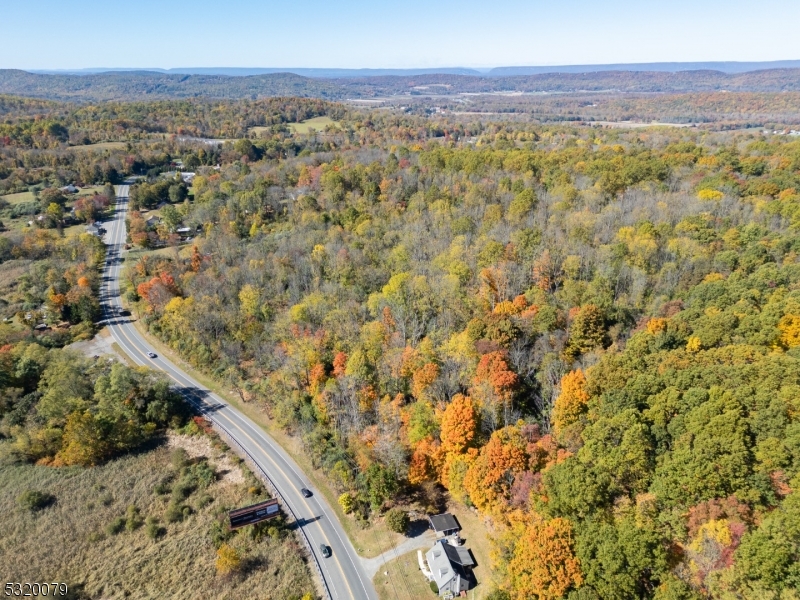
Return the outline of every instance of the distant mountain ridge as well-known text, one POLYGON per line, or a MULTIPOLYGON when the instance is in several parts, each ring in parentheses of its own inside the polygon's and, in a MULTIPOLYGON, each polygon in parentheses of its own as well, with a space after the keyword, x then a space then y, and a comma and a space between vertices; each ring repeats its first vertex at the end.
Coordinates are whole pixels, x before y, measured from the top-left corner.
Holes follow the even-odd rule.
POLYGON ((199 74, 175 74, 147 71, 108 72, 79 75, 61 74, 57 75, 37 74, 19 70, 0 70, 0 94, 72 101, 146 100, 193 98, 228 99, 255 99, 261 97, 290 96, 317 98, 328 100, 365 99, 392 96, 449 96, 460 94, 612 92, 637 93, 677 93, 727 91, 736 92, 800 92, 800 69, 769 69, 731 74, 712 70, 670 71, 607 71, 583 73, 549 73, 490 77, 460 74, 425 73, 411 76, 383 75, 331 78, 312 78, 290 73, 278 73, 242 76, 199 74))
POLYGON ((745 62, 729 61, 683 62, 628 63, 542 66, 506 66, 487 69, 456 67, 395 69, 391 68, 361 68, 357 69, 339 68, 291 68, 205 67, 194 67, 163 69, 159 68, 92 68, 69 70, 28 70, 32 73, 59 75, 87 75, 111 72, 145 72, 171 74, 198 75, 248 76, 287 73, 313 78, 339 78, 397 76, 413 76, 433 74, 465 75, 491 77, 500 77, 557 73, 589 73, 614 71, 661 72, 673 72, 704 70, 711 70, 732 74, 771 69, 800 68, 800 60, 781 60, 777 61, 745 62))
POLYGON ((112 72, 144 72, 170 74, 199 75, 250 76, 288 73, 311 78, 332 78, 355 77, 388 76, 409 76, 429 74, 447 74, 480 76, 489 71, 457 67, 451 68, 391 69, 372 69, 368 68, 358 69, 334 68, 251 68, 229 67, 193 67, 168 69, 154 68, 137 69, 133 68, 94 68, 71 70, 29 70, 30 73, 56 75, 89 75, 112 72))
POLYGON ((674 73, 686 71, 708 70, 717 71, 728 74, 736 74, 763 70, 778 69, 795 69, 800 68, 800 60, 783 60, 779 61, 751 62, 726 61, 722 62, 668 62, 646 63, 629 63, 586 65, 540 66, 497 67, 490 70, 487 75, 494 77, 544 74, 551 73, 589 73, 615 71, 653 72, 667 72, 674 73))

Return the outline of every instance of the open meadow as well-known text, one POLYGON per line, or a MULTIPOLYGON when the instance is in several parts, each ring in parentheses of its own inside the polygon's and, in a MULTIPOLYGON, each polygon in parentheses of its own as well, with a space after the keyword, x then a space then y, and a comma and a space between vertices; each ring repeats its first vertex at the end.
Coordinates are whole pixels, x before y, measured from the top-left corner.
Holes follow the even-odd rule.
POLYGON ((151 448, 92 468, 55 468, 32 465, 0 467, 0 509, 5 517, 0 521, 0 561, 7 581, 67 582, 75 598, 301 598, 305 592, 313 592, 311 576, 293 533, 282 527, 264 530, 256 540, 249 527, 227 541, 242 556, 240 572, 223 576, 217 574, 215 540, 225 533, 224 516, 229 509, 253 503, 264 497, 260 486, 232 454, 212 444, 208 437, 171 434, 151 448), (208 487, 196 483, 193 492, 186 483, 186 469, 205 470, 193 465, 207 465, 216 474, 208 487), (22 506, 18 498, 32 489, 52 497, 43 508, 32 510, 22 506), (175 448, 184 447, 189 464, 176 470, 175 448), (176 515, 169 509, 172 498, 185 494, 183 511, 176 515))

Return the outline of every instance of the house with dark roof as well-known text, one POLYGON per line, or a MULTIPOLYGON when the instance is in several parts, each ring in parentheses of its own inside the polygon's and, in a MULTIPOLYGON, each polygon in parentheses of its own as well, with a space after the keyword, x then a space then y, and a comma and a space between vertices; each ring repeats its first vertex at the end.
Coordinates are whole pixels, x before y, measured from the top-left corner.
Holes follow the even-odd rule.
POLYGON ((438 540, 426 554, 427 571, 422 571, 438 586, 438 593, 441 598, 449 599, 464 595, 474 581, 474 576, 471 569, 475 564, 468 549, 462 546, 455 546, 447 543, 443 540, 438 540))

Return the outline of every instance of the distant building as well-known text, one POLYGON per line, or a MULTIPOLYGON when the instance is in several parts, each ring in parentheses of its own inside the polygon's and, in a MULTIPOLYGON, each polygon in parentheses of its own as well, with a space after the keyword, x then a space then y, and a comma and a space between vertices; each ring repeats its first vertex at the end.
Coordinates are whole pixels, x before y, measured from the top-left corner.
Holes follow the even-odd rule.
POLYGON ((466 594, 474 578, 471 569, 475 564, 468 549, 462 546, 457 547, 447 543, 443 540, 439 540, 425 555, 428 570, 422 570, 430 580, 435 582, 438 588, 440 598, 450 599, 466 594))
POLYGON ((97 224, 93 223, 94 224, 87 225, 86 228, 86 233, 88 233, 95 236, 100 236, 101 234, 101 229, 97 224))
POLYGON ((77 187, 71 184, 68 185, 59 189, 61 191, 65 193, 72 194, 76 193, 80 191, 77 187))
POLYGON ((146 221, 146 225, 149 227, 153 227, 157 226, 161 222, 160 218, 154 215, 154 216, 149 217, 146 221))

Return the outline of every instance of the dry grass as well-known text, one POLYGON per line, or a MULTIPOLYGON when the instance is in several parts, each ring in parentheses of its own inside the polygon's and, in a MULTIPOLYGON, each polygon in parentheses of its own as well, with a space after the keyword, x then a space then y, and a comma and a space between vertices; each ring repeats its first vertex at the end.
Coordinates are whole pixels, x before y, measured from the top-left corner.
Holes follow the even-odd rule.
POLYGON ((220 510, 252 503, 244 476, 233 471, 237 461, 201 441, 172 438, 171 444, 186 446, 195 453, 208 451, 210 461, 218 471, 230 470, 233 476, 225 476, 204 491, 196 492, 188 500, 195 512, 183 522, 167 524, 163 515, 170 497, 156 494, 154 488, 170 470, 170 449, 166 443, 140 454, 127 456, 95 468, 52 468, 36 466, 5 466, 0 469, 0 512, 0 564, 6 581, 66 581, 92 598, 288 598, 300 598, 304 592, 314 593, 313 580, 296 540, 291 534, 277 539, 267 537, 256 543, 244 530, 228 542, 244 555, 246 567, 243 573, 227 578, 217 577, 214 564, 217 555, 208 532, 220 510), (129 504, 136 504, 143 518, 157 517, 166 534, 155 540, 146 535, 146 527, 113 535, 104 533, 108 524, 125 513, 129 504), (31 513, 17 506, 16 498, 28 488, 55 494, 55 504, 36 513, 31 513), (212 503, 200 509, 198 497, 207 492, 213 499, 212 503))
POLYGON ((86 152, 107 150, 122 149, 126 148, 126 142, 100 142, 95 144, 75 146, 69 147, 69 150, 80 152, 86 152))

